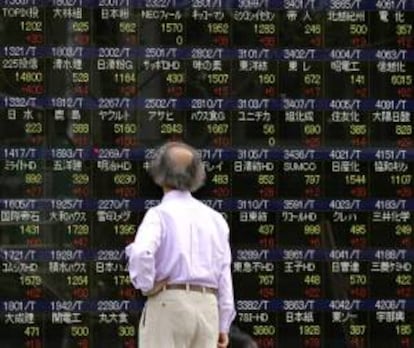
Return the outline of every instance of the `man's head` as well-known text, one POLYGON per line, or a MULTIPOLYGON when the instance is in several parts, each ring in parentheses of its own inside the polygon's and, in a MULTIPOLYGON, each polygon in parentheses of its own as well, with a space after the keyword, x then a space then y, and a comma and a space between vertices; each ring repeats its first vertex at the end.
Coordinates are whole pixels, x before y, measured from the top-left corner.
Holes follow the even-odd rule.
POLYGON ((204 167, 199 154, 195 149, 185 143, 177 142, 169 142, 159 148, 150 164, 149 172, 155 183, 163 188, 164 190, 175 189, 183 191, 195 191, 200 188, 203 184, 206 176, 204 167))

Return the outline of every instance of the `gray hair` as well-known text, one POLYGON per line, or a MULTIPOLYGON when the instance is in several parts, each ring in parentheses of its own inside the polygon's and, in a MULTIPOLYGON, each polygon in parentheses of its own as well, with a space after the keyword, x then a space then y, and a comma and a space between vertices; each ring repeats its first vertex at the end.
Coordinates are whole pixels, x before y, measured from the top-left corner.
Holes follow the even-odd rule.
POLYGON ((199 189, 204 183, 206 176, 205 169, 199 152, 192 147, 182 142, 168 142, 158 149, 149 165, 149 173, 156 184, 162 187, 168 187, 174 189, 193 192, 199 189), (192 159, 188 165, 177 165, 171 155, 169 150, 177 147, 188 149, 192 154, 192 159))

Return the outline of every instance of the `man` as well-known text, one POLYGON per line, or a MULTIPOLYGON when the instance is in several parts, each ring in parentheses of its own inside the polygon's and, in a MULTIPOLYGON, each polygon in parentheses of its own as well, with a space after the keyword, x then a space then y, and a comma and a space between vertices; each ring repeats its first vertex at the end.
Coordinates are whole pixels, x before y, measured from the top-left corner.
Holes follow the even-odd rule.
POLYGON ((183 143, 171 142, 160 147, 150 165, 149 171, 155 183, 163 188, 164 195, 160 204, 148 210, 137 232, 134 242, 127 246, 126 251, 130 278, 135 288, 140 289, 148 298, 141 316, 139 331, 139 348, 227 348, 229 341, 228 332, 235 315, 231 269, 231 255, 229 243, 229 228, 223 216, 193 197, 190 193, 201 187, 205 179, 205 171, 199 154, 191 147, 183 143))

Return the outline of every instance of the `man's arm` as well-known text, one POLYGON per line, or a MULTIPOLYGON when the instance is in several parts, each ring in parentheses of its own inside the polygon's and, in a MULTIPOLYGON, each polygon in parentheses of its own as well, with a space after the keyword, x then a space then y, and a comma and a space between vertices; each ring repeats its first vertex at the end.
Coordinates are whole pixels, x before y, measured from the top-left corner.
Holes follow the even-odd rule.
POLYGON ((155 265, 155 254, 160 244, 162 236, 162 227, 160 218, 157 212, 153 208, 148 210, 141 224, 138 229, 134 242, 128 245, 125 250, 128 261, 128 268, 131 281, 135 288, 140 289, 144 292, 150 291, 153 287, 156 274, 155 265))
POLYGON ((231 253, 229 241, 229 231, 227 223, 225 221, 227 239, 225 247, 224 262, 223 261, 221 276, 219 280, 218 289, 219 321, 219 329, 220 333, 226 334, 230 331, 230 326, 235 317, 236 314, 234 306, 234 302, 233 287, 231 271, 231 253))

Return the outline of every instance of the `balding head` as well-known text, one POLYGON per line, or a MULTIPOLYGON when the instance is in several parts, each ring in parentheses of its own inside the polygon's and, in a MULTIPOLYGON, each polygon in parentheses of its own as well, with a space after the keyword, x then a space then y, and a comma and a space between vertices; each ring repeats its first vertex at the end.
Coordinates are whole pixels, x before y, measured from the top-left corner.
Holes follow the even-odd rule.
POLYGON ((171 159, 171 160, 175 166, 180 167, 184 167, 190 165, 192 160, 193 160, 193 152, 189 149, 185 147, 178 145, 173 145, 167 149, 167 154, 171 159))
POLYGON ((159 148, 154 157, 150 165, 149 172, 153 178, 154 182, 165 189, 176 189, 184 191, 195 191, 204 184, 205 176, 205 170, 200 156, 196 150, 185 143, 175 142, 169 142, 159 148))

